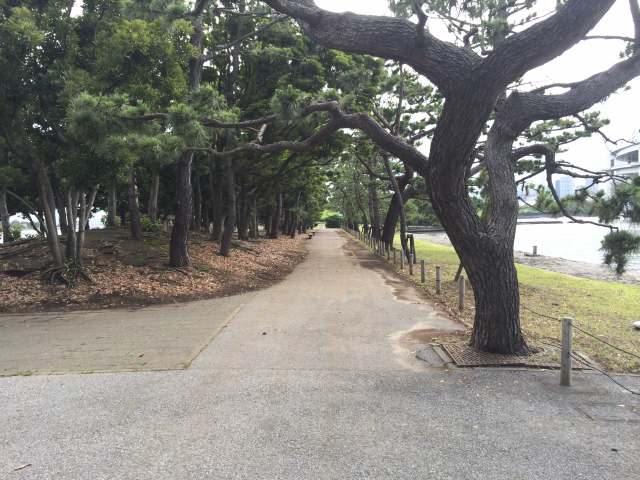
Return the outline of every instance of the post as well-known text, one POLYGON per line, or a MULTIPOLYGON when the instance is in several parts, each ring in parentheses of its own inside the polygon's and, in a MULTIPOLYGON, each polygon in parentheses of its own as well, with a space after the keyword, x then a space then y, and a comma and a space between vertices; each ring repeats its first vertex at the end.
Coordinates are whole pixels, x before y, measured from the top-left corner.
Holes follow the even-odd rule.
POLYGON ((404 270, 405 253, 404 249, 401 248, 400 259, 400 269, 403 270, 404 270))
POLYGON ((538 249, 537 245, 535 246, 533 246, 533 256, 536 257, 538 255, 537 251, 538 249))
POLYGON ((436 293, 439 294, 441 293, 441 266, 436 266, 436 293))
POLYGON ((572 351, 572 323, 573 319, 569 317, 562 318, 562 325, 561 329, 562 335, 561 362, 561 373, 560 386, 571 386, 572 363, 572 359, 571 355, 572 351))
POLYGON ((390 254, 391 246, 387 243, 385 246, 386 252, 386 256, 388 262, 390 259, 390 254))
POLYGON ((410 252, 412 256, 412 261, 414 265, 417 263, 416 253, 415 246, 415 241, 414 236, 412 233, 409 238, 410 242, 410 252))
POLYGON ((409 272, 410 276, 413 276, 413 269, 414 261, 413 256, 410 252, 409 256, 409 260, 408 264, 409 268, 409 272))
POLYGON ((464 275, 461 275, 459 279, 459 310, 460 312, 464 311, 465 295, 465 279, 464 275))
POLYGON ((421 274, 421 283, 423 283, 423 285, 426 281, 425 262, 425 260, 421 260, 420 262, 421 274))
POLYGON ((396 250, 397 249, 393 248, 393 263, 394 267, 396 266, 397 262, 397 257, 396 250))

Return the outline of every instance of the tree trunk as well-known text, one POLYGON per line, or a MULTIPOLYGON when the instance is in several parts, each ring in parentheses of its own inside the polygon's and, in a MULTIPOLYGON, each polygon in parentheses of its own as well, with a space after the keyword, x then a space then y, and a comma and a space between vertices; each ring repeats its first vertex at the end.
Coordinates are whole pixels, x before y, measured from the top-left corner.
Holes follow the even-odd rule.
MULTIPOLYGON (((392 243, 394 238, 397 224, 400 217, 401 209, 401 203, 397 195, 393 195, 384 221, 382 239, 387 243, 392 243)), ((412 197, 413 189, 410 184, 411 175, 405 174, 397 180, 398 186, 402 193, 403 205, 412 197)))
POLYGON ((240 240, 248 240, 249 236, 250 210, 249 203, 244 187, 241 189, 237 204, 237 222, 238 236, 240 240))
MULTIPOLYGON (((476 308, 472 344, 477 350, 506 354, 525 353, 529 351, 520 329, 519 310, 519 291, 516 271, 513 261, 513 242, 518 211, 517 193, 513 177, 512 161, 503 162, 505 156, 510 159, 511 149, 502 145, 496 146, 488 139, 486 161, 490 179, 490 191, 498 197, 492 199, 492 207, 499 215, 486 221, 479 218, 469 197, 467 185, 467 176, 469 159, 477 138, 494 106, 494 101, 484 103, 466 98, 447 99, 442 116, 442 120, 432 141, 429 167, 424 179, 428 182, 432 204, 468 275, 473 288, 476 308)), ((468 94, 472 95, 475 86, 470 85, 468 94)))
POLYGON ((282 212, 283 203, 282 193, 278 193, 276 198, 276 202, 274 210, 270 227, 270 231, 269 238, 273 239, 277 239, 279 236, 280 224, 282 212))
POLYGON ((224 178, 227 209, 227 213, 225 221, 224 228, 220 245, 220 255, 224 256, 228 256, 230 252, 232 237, 236 221, 236 192, 234 168, 233 160, 227 157, 224 161, 224 178))
MULTIPOLYGON (((107 227, 116 227, 116 221, 118 206, 117 182, 115 178, 109 186, 107 194, 107 200, 108 204, 107 211, 107 227)), ((120 220, 124 223, 124 218, 120 220)))
POLYGON ((371 224, 373 238, 377 239, 380 238, 381 229, 379 209, 379 203, 376 186, 374 180, 370 181, 368 186, 369 202, 369 206, 370 214, 372 225, 371 224))
POLYGON ((197 172, 194 175, 194 183, 193 187, 194 205, 193 230, 198 231, 198 232, 202 230, 202 191, 200 182, 200 178, 197 172))
POLYGON ((404 205, 404 201, 399 184, 392 170, 388 157, 383 155, 384 165, 391 182, 392 187, 394 191, 394 199, 396 199, 400 214, 400 225, 401 229, 400 236, 402 251, 409 262, 411 262, 411 256, 407 246, 406 223, 406 217, 404 205))
POLYGON ((258 214, 257 203, 257 199, 254 195, 250 212, 250 238, 256 239, 259 237, 258 226, 258 214))
POLYGON ((138 200, 135 171, 135 167, 131 166, 129 169, 128 184, 128 198, 131 233, 133 239, 138 241, 142 240, 142 235, 141 218, 138 200))
POLYGON ((73 188, 66 191, 66 205, 67 221, 66 244, 66 248, 65 253, 67 260, 71 261, 75 260, 77 241, 76 227, 77 223, 77 214, 79 198, 79 192, 73 188))
POLYGON ((193 153, 187 151, 178 162, 177 167, 177 179, 175 221, 172 231, 170 247, 170 266, 175 267, 184 267, 190 265, 190 258, 188 252, 188 234, 191 223, 192 207, 191 166, 193 159, 193 153))
POLYGON ((10 230, 10 217, 7 204, 7 200, 6 189, 2 188, 4 189, 0 189, 0 218, 2 225, 3 243, 8 243, 13 241, 10 230))
POLYGON ((55 181, 57 182, 52 183, 52 192, 58 214, 58 221, 60 226, 60 230, 63 235, 67 233, 68 224, 67 226, 67 216, 65 210, 65 199, 59 186, 59 182, 55 181))
POLYGON ((52 198, 51 186, 49 180, 45 167, 39 159, 33 159, 33 167, 37 175, 40 201, 41 203, 47 229, 47 240, 52 257, 53 262, 55 267, 62 268, 64 264, 64 257, 59 240, 57 227, 55 217, 55 204, 52 198))
POLYGON ((160 178, 160 172, 153 172, 152 178, 149 198, 148 205, 148 214, 149 218, 152 223, 158 223, 158 202, 159 198, 160 178))
POLYGON ((223 208, 224 204, 223 197, 223 192, 220 180, 223 176, 221 170, 221 160, 216 161, 212 160, 210 171, 210 183, 212 207, 212 232, 211 236, 212 240, 219 242, 221 241, 224 219, 224 212, 223 208), (217 177, 218 182, 214 182, 217 177))

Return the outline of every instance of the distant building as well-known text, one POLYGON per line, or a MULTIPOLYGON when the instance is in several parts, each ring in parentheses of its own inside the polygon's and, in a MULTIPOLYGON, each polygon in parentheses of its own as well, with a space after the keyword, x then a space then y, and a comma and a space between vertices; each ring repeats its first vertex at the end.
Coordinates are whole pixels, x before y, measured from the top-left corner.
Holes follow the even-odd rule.
POLYGON ((557 193, 560 199, 570 196, 575 194, 575 188, 574 181, 573 177, 567 176, 562 176, 557 180, 556 180, 554 185, 557 193))
POLYGON ((612 152, 610 170, 612 174, 631 178, 640 175, 640 143, 636 143, 612 152))
POLYGON ((530 185, 519 184, 518 186, 517 193, 519 198, 528 203, 535 203, 536 199, 537 199, 538 193, 534 186, 530 185))

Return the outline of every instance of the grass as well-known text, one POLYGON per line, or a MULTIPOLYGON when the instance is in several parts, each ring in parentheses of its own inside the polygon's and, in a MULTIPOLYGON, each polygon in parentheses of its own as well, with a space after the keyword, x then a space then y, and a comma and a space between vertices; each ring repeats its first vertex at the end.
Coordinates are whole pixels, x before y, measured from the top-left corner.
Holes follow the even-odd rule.
MULTIPOLYGON (((540 269, 523 265, 517 265, 521 294, 521 322, 528 341, 535 345, 544 347, 550 343, 559 344, 560 326, 557 321, 534 314, 530 310, 552 317, 573 316, 577 325, 608 342, 640 355, 640 332, 632 330, 631 323, 640 319, 640 287, 613 282, 586 279, 540 269)), ((441 305, 452 315, 471 327, 473 323, 474 305, 472 292, 469 287, 464 312, 458 312, 457 286, 453 281, 458 265, 458 258, 452 247, 416 240, 416 254, 418 259, 425 259, 427 266, 427 281, 424 286, 420 284, 419 265, 411 279, 422 288, 429 297, 441 305), (435 265, 442 266, 442 292, 439 296, 435 292, 435 265)), ((621 372, 640 372, 640 360, 623 354, 580 332, 574 330, 574 348, 609 370, 621 372)), ((557 350, 547 347, 549 359, 557 358, 557 350)), ((408 272, 405 268, 404 274, 408 277, 408 272)))

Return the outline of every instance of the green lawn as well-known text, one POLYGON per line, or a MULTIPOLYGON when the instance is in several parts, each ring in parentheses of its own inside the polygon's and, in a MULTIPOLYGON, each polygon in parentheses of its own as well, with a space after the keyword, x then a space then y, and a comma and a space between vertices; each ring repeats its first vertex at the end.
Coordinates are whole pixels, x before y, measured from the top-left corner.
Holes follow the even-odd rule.
MULTIPOLYGON (((556 321, 541 317, 529 311, 525 307, 552 317, 570 316, 574 318, 579 326, 618 346, 640 354, 640 332, 633 330, 630 325, 633 321, 640 320, 640 287, 611 282, 591 280, 543 270, 523 265, 517 265, 521 289, 521 321, 527 337, 532 344, 542 346, 548 343, 559 343, 560 327, 556 321)), ((457 255, 451 247, 416 240, 416 252, 418 259, 426 259, 428 282, 424 286, 425 293, 468 326, 472 326, 474 310, 472 294, 468 296, 464 313, 458 311, 457 288, 453 281, 458 265, 457 255), (443 290, 441 295, 435 294, 435 265, 442 266, 443 290)), ((586 354, 606 368, 615 371, 640 372, 640 360, 622 354, 575 330, 574 335, 575 349, 586 354)), ((420 284, 419 270, 411 280, 420 284)), ((549 348, 549 356, 556 356, 554 349, 549 348)))

